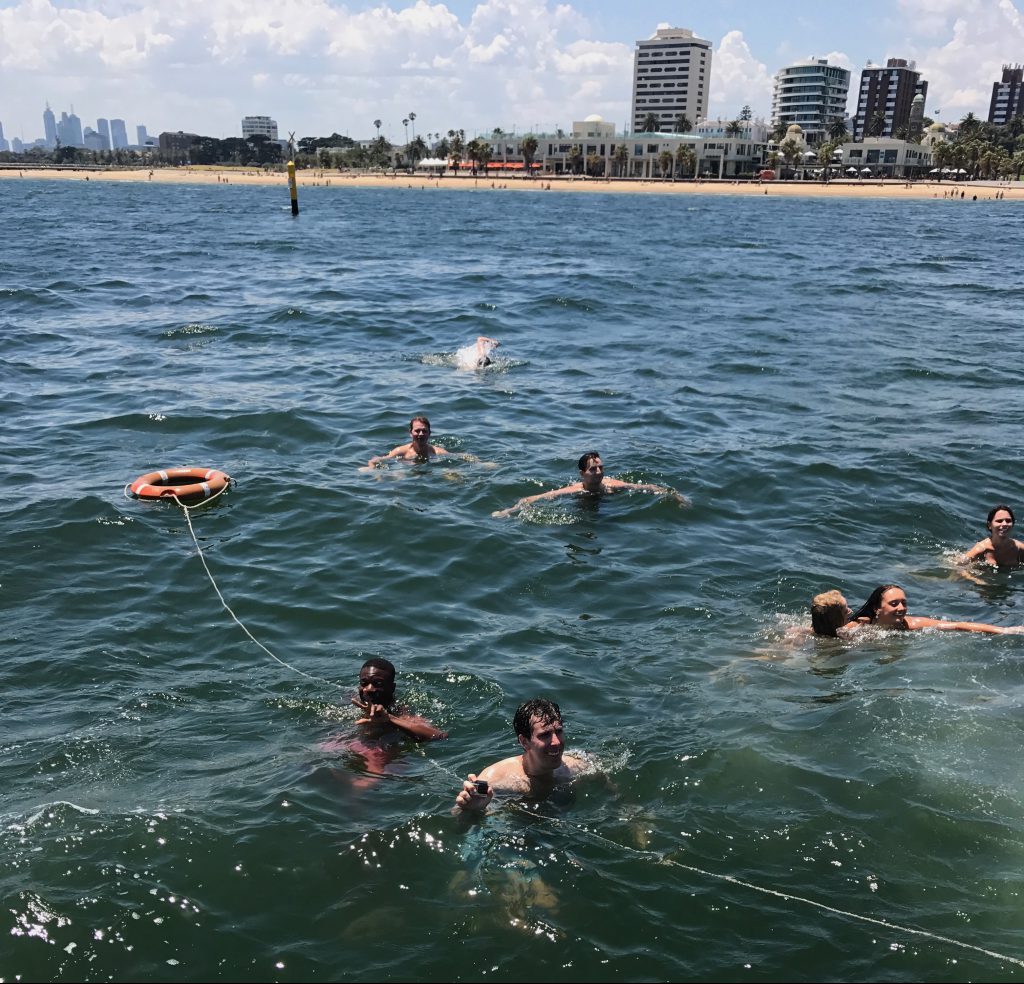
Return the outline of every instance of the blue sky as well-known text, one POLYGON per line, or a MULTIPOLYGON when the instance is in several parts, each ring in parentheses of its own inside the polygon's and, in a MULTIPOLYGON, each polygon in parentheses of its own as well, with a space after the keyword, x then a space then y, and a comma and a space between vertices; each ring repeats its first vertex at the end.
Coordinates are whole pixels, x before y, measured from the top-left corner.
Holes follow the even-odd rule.
POLYGON ((914 60, 930 84, 927 114, 952 122, 970 111, 985 118, 992 86, 1003 64, 1024 61, 1024 0, 859 0, 855 3, 733 0, 657 2, 650 0, 413 0, 359 0, 347 3, 317 0, 0 0, 0 119, 6 136, 30 140, 42 135, 41 116, 46 100, 57 113, 72 106, 87 126, 101 116, 126 118, 131 136, 140 122, 152 133, 181 129, 222 137, 239 134, 242 115, 269 115, 298 136, 342 132, 357 138, 374 135, 373 119, 383 120, 382 131, 396 143, 405 139, 402 119, 415 112, 414 132, 423 134, 463 127, 467 132, 550 130, 597 112, 621 127, 629 114, 633 44, 662 25, 688 27, 714 45, 709 115, 733 118, 744 104, 768 118, 772 77, 780 66, 813 55, 853 70, 853 89, 866 62, 901 56, 914 60))

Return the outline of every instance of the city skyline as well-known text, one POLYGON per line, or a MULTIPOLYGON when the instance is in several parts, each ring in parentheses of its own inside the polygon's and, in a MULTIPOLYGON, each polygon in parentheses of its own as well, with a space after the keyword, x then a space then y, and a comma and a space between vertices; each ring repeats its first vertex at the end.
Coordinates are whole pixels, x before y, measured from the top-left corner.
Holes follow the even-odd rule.
MULTIPOLYGON (((859 78, 862 67, 894 57, 913 60, 929 83, 927 115, 954 122, 970 111, 985 119, 992 91, 1004 65, 1024 61, 1024 0, 897 0, 867 0, 849 9, 807 10, 805 4, 781 0, 767 9, 748 0, 724 0, 713 11, 696 2, 658 3, 640 0, 624 10, 609 0, 569 3, 521 0, 378 3, 359 0, 342 7, 325 0, 296 0, 285 19, 279 5, 268 0, 221 0, 171 9, 128 0, 0 0, 0 90, 9 95, 0 107, 6 137, 30 142, 42 136, 42 105, 75 107, 84 124, 95 126, 97 118, 147 119, 151 133, 182 129, 217 137, 240 135, 242 116, 265 114, 278 121, 281 135, 316 136, 338 131, 358 139, 374 135, 373 119, 382 119, 382 134, 397 144, 405 141, 402 119, 416 112, 416 133, 443 132, 456 126, 469 132, 552 130, 596 112, 621 129, 629 118, 635 44, 665 26, 687 28, 712 43, 709 117, 731 118, 749 104, 755 115, 770 118, 773 78, 781 67, 809 57, 825 58, 859 78)), ((847 111, 857 108, 852 91, 847 111)))

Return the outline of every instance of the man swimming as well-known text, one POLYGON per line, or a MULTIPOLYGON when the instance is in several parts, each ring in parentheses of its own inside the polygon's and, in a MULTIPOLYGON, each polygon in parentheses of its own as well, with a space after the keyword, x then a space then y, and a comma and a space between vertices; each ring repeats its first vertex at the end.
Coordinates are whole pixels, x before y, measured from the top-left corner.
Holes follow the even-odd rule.
POLYGON ((687 500, 681 494, 670 488, 646 483, 633 483, 606 476, 600 454, 596 451, 590 451, 581 456, 577 464, 580 474, 580 480, 564 487, 535 495, 522 498, 514 505, 506 509, 493 512, 492 517, 504 518, 534 502, 566 495, 580 494, 597 495, 625 490, 649 491, 670 496, 683 506, 687 500))
POLYGON ((368 462, 367 467, 376 467, 380 462, 393 458, 416 461, 424 461, 448 454, 447 450, 442 447, 430 444, 429 439, 431 431, 430 421, 424 416, 418 416, 411 419, 409 427, 411 440, 407 443, 394 448, 385 455, 372 457, 368 462))
POLYGON ((460 369, 475 369, 484 368, 492 364, 490 353, 501 344, 498 340, 484 336, 479 336, 475 342, 457 350, 455 354, 456 360, 460 369))
POLYGON ((365 726, 370 737, 380 738, 390 733, 400 733, 417 741, 426 741, 447 738, 447 733, 441 731, 423 718, 409 713, 408 708, 395 703, 396 672, 394 665, 388 660, 381 658, 372 658, 364 663, 360 671, 358 689, 358 696, 352 698, 352 703, 366 714, 355 723, 365 726))
POLYGON ((513 726, 523 753, 489 765, 478 774, 470 774, 457 795, 453 812, 475 814, 485 812, 495 793, 527 795, 538 798, 546 796, 557 787, 569 783, 584 771, 585 764, 581 759, 564 754, 564 735, 561 711, 557 704, 544 698, 535 698, 520 705, 513 720, 513 726))

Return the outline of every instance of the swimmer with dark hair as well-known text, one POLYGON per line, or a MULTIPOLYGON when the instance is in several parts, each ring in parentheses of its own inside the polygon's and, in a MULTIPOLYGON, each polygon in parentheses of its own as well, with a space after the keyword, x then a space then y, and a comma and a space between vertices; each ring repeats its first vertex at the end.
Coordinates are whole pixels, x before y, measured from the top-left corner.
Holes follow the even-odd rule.
POLYGON ((490 353, 501 344, 498 340, 484 336, 478 336, 475 342, 457 350, 455 354, 459 369, 477 369, 484 368, 492 364, 490 353))
POLYGON ((1013 538, 1012 533, 1015 522, 1014 513, 1008 505, 1002 504, 996 506, 988 513, 986 525, 990 535, 977 543, 958 560, 960 564, 982 563, 994 567, 1017 567, 1024 564, 1024 543, 1013 538))
POLYGON ((431 424, 426 416, 416 416, 410 422, 409 427, 411 440, 407 443, 394 448, 385 455, 375 456, 369 459, 367 467, 371 469, 387 459, 396 458, 404 460, 423 461, 449 454, 445 448, 430 444, 431 424))
POLYGON ((687 504, 686 498, 672 488, 646 483, 633 483, 606 476, 600 454, 596 451, 590 451, 582 455, 577 463, 580 474, 580 480, 558 489, 522 498, 509 508, 493 512, 492 517, 501 518, 509 516, 531 503, 567 495, 597 495, 627 490, 648 491, 672 497, 681 505, 687 504))
POLYGON ((915 631, 930 628, 945 631, 954 630, 999 635, 1024 633, 1024 626, 1001 627, 983 623, 952 621, 920 616, 910 616, 907 612, 907 600, 905 591, 897 585, 887 584, 876 588, 861 608, 853 613, 847 627, 855 625, 873 625, 881 628, 900 631, 915 631))

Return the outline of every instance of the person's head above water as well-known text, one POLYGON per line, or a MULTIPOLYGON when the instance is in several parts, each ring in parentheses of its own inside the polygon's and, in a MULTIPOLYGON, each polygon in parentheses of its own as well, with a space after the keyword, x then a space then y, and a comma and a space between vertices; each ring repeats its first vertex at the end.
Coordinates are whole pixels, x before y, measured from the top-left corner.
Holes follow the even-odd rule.
POLYGON ((534 776, 555 771, 561 764, 564 751, 563 723, 560 708, 556 703, 544 698, 533 698, 520 705, 514 717, 513 726, 518 740, 523 749, 523 770, 527 776, 534 776))
POLYGON ((847 623, 852 614, 845 598, 838 590, 830 590, 817 595, 812 599, 811 608, 811 626, 815 635, 833 637, 837 635, 837 630, 847 623))
POLYGON ((396 682, 396 671, 394 665, 387 659, 376 657, 366 661, 360 669, 359 680, 359 697, 365 703, 387 706, 394 702, 396 682))
POLYGON ((986 526, 990 532, 993 532, 994 524, 998 528, 1003 528, 1007 533, 1015 524, 1015 516, 1010 506, 1003 504, 999 504, 989 511, 986 522, 986 526), (1000 514, 1007 514, 1004 516, 1000 514))
POLYGON ((598 451, 588 451, 580 457, 577 464, 580 474, 580 480, 584 490, 593 492, 601 490, 605 474, 602 460, 598 451))
POLYGON ((414 440, 419 438, 424 440, 429 437, 431 430, 430 420, 424 416, 418 416, 411 419, 409 426, 410 433, 414 440))
POLYGON ((871 623, 883 626, 895 627, 904 626, 907 612, 907 600, 905 592, 899 585, 885 584, 874 589, 863 606, 851 616, 852 620, 865 619, 871 623))

